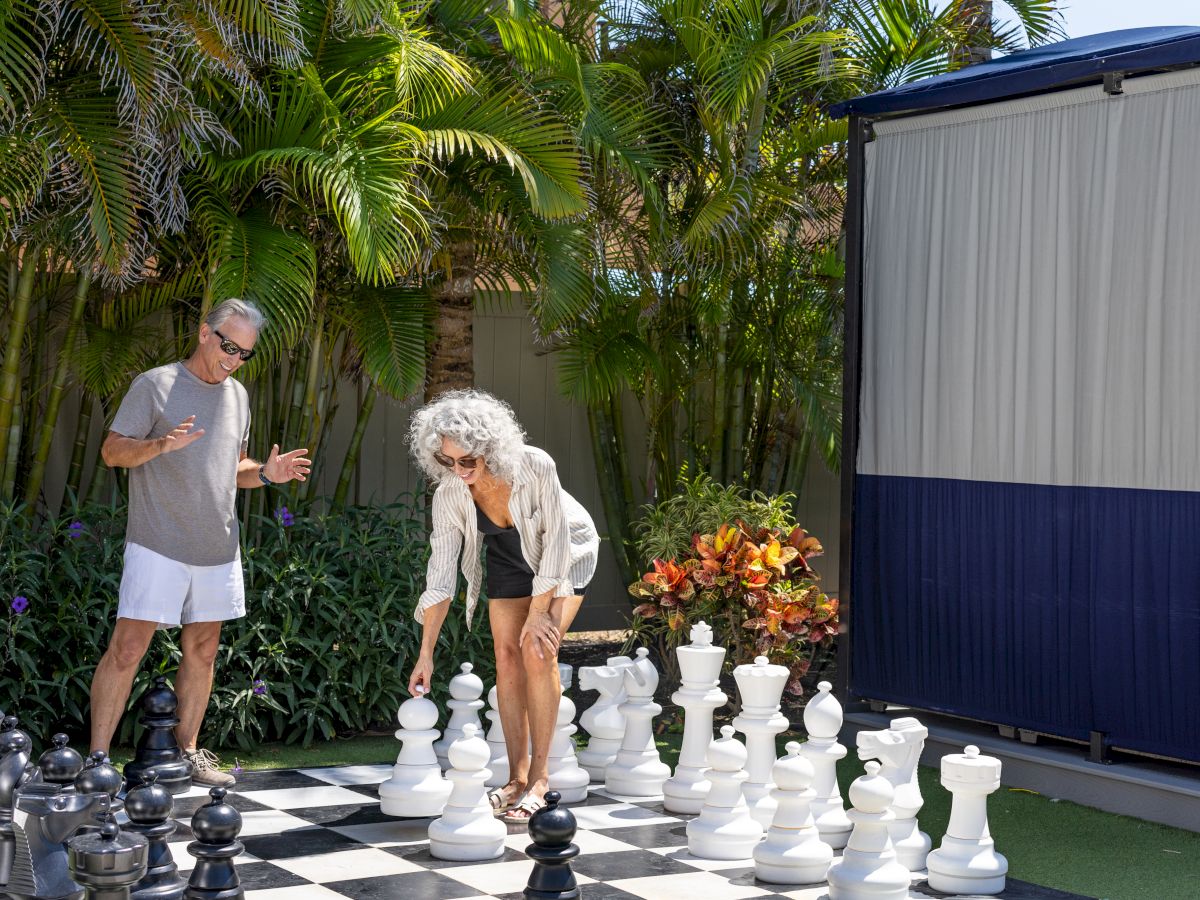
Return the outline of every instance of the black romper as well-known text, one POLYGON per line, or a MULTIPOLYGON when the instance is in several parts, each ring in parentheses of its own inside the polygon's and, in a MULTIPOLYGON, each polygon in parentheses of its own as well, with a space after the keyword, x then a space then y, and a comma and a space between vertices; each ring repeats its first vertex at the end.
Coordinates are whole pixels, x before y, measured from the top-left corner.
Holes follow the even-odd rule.
POLYGON ((478 530, 484 534, 483 540, 486 550, 486 592, 489 599, 523 598, 532 596, 534 573, 522 555, 520 535, 515 526, 503 528, 492 521, 476 503, 478 530))

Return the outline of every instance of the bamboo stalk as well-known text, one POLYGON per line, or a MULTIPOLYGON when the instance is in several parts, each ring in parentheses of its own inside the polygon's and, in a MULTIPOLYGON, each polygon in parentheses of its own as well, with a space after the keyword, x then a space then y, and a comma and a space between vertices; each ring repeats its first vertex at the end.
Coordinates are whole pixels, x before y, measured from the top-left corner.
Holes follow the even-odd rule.
POLYGON ((80 391, 80 407, 67 481, 67 493, 77 504, 80 496, 87 449, 89 441, 94 400, 93 396, 88 391, 80 391))
POLYGON ((298 344, 288 382, 288 393, 291 397, 287 402, 287 413, 284 419, 284 424, 279 435, 280 447, 286 447, 293 443, 292 431, 299 428, 305 388, 302 374, 308 372, 309 344, 302 339, 298 344))
MULTIPOLYGON (((42 255, 41 247, 26 247, 16 291, 12 301, 8 340, 6 344, 2 370, 0 370, 0 460, 7 464, 13 439, 14 409, 20 402, 21 389, 20 370, 22 344, 30 310, 34 282, 42 255)), ((12 493, 6 480, 2 499, 11 499, 12 493)))
POLYGON ((352 435, 333 496, 332 503, 334 509, 342 509, 345 505, 351 481, 358 464, 363 438, 377 399, 377 391, 372 387, 368 387, 366 394, 359 406, 355 429, 352 435))
POLYGON ((14 410, 10 429, 12 436, 8 448, 7 458, 0 461, 0 472, 2 476, 0 483, 3 497, 10 498, 15 497, 15 489, 16 477, 20 462, 21 436, 24 419, 24 410, 22 405, 18 403, 14 410))
POLYGON ((616 480, 611 458, 605 447, 604 430, 601 423, 603 412, 589 404, 586 408, 594 458, 599 476, 601 500, 610 541, 621 577, 626 584, 633 582, 632 568, 624 535, 625 524, 621 516, 616 480))

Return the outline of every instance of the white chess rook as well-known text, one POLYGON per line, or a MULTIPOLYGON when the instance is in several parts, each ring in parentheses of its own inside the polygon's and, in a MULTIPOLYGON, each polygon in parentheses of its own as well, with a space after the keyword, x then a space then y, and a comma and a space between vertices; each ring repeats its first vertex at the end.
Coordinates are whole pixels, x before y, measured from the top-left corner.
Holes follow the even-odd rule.
POLYGON ((927 856, 928 884, 938 891, 954 894, 989 895, 1004 891, 1008 864, 1004 856, 996 852, 987 819, 987 797, 1000 787, 1001 763, 999 759, 981 755, 977 746, 967 746, 963 754, 950 754, 941 759, 941 782, 952 794, 952 804, 949 824, 940 846, 927 856))
POLYGON ((578 762, 588 773, 592 782, 604 783, 607 767, 615 760, 625 733, 625 719, 619 708, 627 698, 624 689, 624 667, 632 665, 632 660, 626 656, 609 657, 604 666, 580 667, 579 672, 579 685, 581 690, 599 692, 599 698, 580 716, 580 727, 590 735, 586 748, 578 754, 578 762))
POLYGON ((503 822, 495 818, 486 796, 487 762, 490 751, 485 741, 479 737, 476 725, 466 724, 463 736, 452 743, 447 754, 451 767, 447 775, 452 784, 452 791, 441 816, 429 825, 428 832, 430 854, 437 859, 453 861, 481 861, 502 856, 507 829, 503 822))
MULTIPOLYGON (((590 775, 580 767, 576 754, 573 736, 578 728, 573 724, 576 708, 572 700, 564 693, 560 698, 555 732, 552 738, 548 756, 548 789, 560 792, 560 803, 583 802, 586 798, 590 775)), ((572 685, 572 667, 565 664, 559 664, 560 684, 564 692, 572 685)))
POLYGON ((888 729, 876 731, 860 731, 857 735, 858 753, 861 760, 876 759, 881 763, 880 775, 892 784, 895 792, 891 810, 896 817, 888 827, 899 862, 913 873, 924 869, 931 844, 929 836, 919 830, 917 816, 923 804, 917 773, 917 768, 929 730, 914 717, 904 717, 892 720, 888 729))
POLYGON ((688 822, 686 828, 688 853, 696 858, 716 860, 736 860, 749 859, 763 835, 763 827, 751 816, 741 789, 748 776, 744 768, 747 758, 747 751, 743 744, 735 739, 733 726, 726 725, 721 728, 721 738, 711 742, 707 751, 709 791, 698 817, 688 822))
POLYGON ((746 736, 748 779, 743 787, 743 792, 752 815, 764 828, 769 827, 775 813, 775 799, 770 795, 774 785, 771 779, 771 770, 776 760, 775 737, 788 728, 789 723, 780 710, 782 694, 790 675, 789 670, 783 666, 770 664, 766 656, 758 656, 753 665, 740 665, 733 670, 741 701, 741 712, 733 721, 734 728, 746 736))
POLYGON ((673 812, 694 814, 700 811, 709 788, 705 775, 707 768, 707 748, 713 737, 713 713, 727 702, 727 696, 719 689, 719 678, 726 650, 712 645, 712 628, 702 621, 692 627, 690 635, 691 643, 675 648, 682 676, 680 688, 672 695, 672 702, 684 710, 684 730, 678 762, 674 773, 663 785, 664 809, 673 812))
POLYGON ((817 794, 811 787, 815 772, 810 762, 800 755, 801 745, 797 742, 788 742, 786 755, 775 763, 772 773, 776 786, 773 792, 777 805, 775 816, 763 842, 754 848, 755 875, 758 880, 781 884, 812 884, 825 881, 833 856, 832 847, 820 840, 811 811, 811 803, 817 794))
POLYGON ((843 720, 843 712, 840 704, 831 692, 831 685, 827 680, 818 683, 818 693, 807 703, 803 715, 808 740, 801 745, 801 753, 814 767, 813 788, 817 795, 811 806, 817 828, 822 840, 836 850, 845 846, 851 830, 851 822, 847 816, 837 780, 836 764, 847 755, 847 750, 837 739, 843 720))
POLYGON ((624 685, 628 698, 619 708, 626 720, 626 729, 621 747, 614 762, 606 769, 605 789, 612 793, 625 796, 654 796, 661 793, 663 784, 671 773, 669 767, 662 763, 653 737, 653 720, 663 709, 652 700, 659 681, 659 674, 647 657, 647 648, 638 648, 635 663, 624 669, 624 685))
POLYGON ((841 858, 832 863, 827 877, 829 900, 908 900, 912 876, 908 869, 898 862, 890 838, 888 826, 894 816, 889 808, 894 798, 894 790, 890 782, 879 775, 880 764, 873 760, 866 764, 867 774, 855 780, 848 791, 853 808, 849 813, 852 824, 852 831, 841 858))
POLYGON ((439 734, 434 727, 438 717, 438 710, 435 704, 423 696, 418 695, 402 703, 396 716, 401 727, 394 734, 403 744, 391 774, 379 787, 380 811, 386 815, 406 817, 430 817, 440 815, 450 794, 452 785, 443 778, 433 746, 439 734))
POLYGON ((460 665, 460 673, 452 678, 448 684, 451 698, 446 702, 451 714, 442 739, 433 745, 440 765, 444 769, 448 768, 447 752, 450 745, 463 734, 463 729, 466 724, 473 724, 482 733, 482 727, 479 716, 479 711, 484 705, 482 700, 483 684, 480 678, 472 673, 473 665, 468 662, 460 665))

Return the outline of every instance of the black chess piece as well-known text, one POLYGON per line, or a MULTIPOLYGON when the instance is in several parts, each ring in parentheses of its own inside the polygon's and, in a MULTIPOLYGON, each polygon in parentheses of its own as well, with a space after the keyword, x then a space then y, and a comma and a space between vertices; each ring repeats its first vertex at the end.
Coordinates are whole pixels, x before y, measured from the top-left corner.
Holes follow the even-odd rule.
POLYGON ((125 783, 120 773, 111 763, 104 751, 98 750, 92 753, 86 761, 82 770, 74 779, 75 792, 83 794, 96 793, 106 793, 110 799, 109 807, 112 814, 121 811, 123 805, 118 796, 125 783))
POLYGON ((152 770, 157 774, 157 783, 175 795, 186 792, 191 786, 192 763, 185 759, 174 734, 174 728, 179 722, 176 713, 178 702, 176 695, 166 684, 166 677, 155 676, 153 686, 143 694, 140 703, 142 710, 140 721, 144 728, 136 748, 134 759, 125 766, 124 775, 130 789, 144 782, 146 773, 152 770))
POLYGON ((13 715, 3 718, 3 729, 0 733, 0 889, 7 885, 12 868, 15 850, 14 833, 12 824, 16 790, 23 783, 30 758, 31 741, 28 735, 17 727, 18 721, 13 715))
POLYGON ((197 861, 183 896, 187 900, 242 900, 244 893, 233 861, 244 849, 238 838, 242 824, 241 814, 225 801, 226 789, 214 786, 210 791, 210 802, 196 811, 191 820, 191 829, 196 839, 188 845, 187 850, 197 861))
POLYGON ((168 839, 176 831, 177 825, 171 818, 173 798, 169 791, 156 783, 158 776, 151 770, 143 784, 129 791, 125 800, 125 810, 130 821, 124 831, 140 834, 148 840, 148 859, 146 872, 129 893, 131 900, 181 900, 188 883, 180 876, 168 844, 168 839))
POLYGON ((18 813, 13 822, 15 851, 12 869, 4 894, 16 900, 47 900, 51 898, 78 898, 79 887, 72 881, 68 865, 67 840, 76 834, 80 828, 96 822, 97 816, 108 816, 108 797, 104 794, 83 794, 61 791, 53 784, 30 780, 16 791, 16 809, 18 813))
POLYGON ((76 836, 68 841, 68 866, 73 880, 85 890, 85 900, 130 900, 130 887, 141 878, 147 867, 147 840, 140 835, 122 833, 115 821, 110 816, 97 832, 76 836))
POLYGON ((69 792, 74 790, 73 782, 83 769, 84 761, 80 754, 68 746, 69 737, 65 734, 59 733, 52 738, 54 746, 42 753, 38 760, 38 768, 41 772, 43 781, 54 786, 59 790, 69 792))
POLYGON ((575 818, 568 808, 557 806, 562 796, 556 791, 548 791, 545 796, 546 805, 529 818, 528 830, 533 843, 524 851, 535 862, 524 892, 524 897, 530 900, 578 900, 580 892, 569 861, 579 854, 579 847, 572 842, 577 826, 575 818))
POLYGON ((32 740, 28 734, 19 728, 19 719, 14 715, 6 715, 0 723, 0 755, 8 752, 16 746, 23 744, 26 750, 32 752, 32 740))

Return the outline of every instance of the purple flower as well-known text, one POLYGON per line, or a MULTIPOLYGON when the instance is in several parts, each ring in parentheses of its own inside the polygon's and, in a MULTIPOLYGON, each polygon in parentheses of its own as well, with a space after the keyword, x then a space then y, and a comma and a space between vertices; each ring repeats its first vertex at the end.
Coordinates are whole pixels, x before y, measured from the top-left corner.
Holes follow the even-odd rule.
POLYGON ((24 596, 17 595, 13 598, 10 604, 10 607, 12 611, 18 614, 23 614, 29 606, 29 600, 24 596))
POLYGON ((85 528, 81 521, 73 521, 68 527, 68 535, 73 539, 83 536, 85 528))
POLYGON ((243 769, 240 764, 240 761, 235 758, 235 765, 232 769, 232 774, 238 774, 242 773, 243 769))
POLYGON ((261 696, 266 694, 268 689, 266 682, 260 679, 256 679, 253 683, 253 694, 257 696, 261 696))
POLYGON ((291 527, 294 523, 294 516, 285 505, 284 507, 279 507, 275 512, 275 516, 283 527, 291 527))

